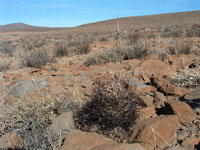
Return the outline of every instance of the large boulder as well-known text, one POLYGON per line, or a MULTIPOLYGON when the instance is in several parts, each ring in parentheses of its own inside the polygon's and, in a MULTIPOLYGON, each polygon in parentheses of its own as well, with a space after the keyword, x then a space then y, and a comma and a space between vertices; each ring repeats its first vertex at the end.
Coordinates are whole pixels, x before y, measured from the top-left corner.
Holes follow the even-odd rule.
POLYGON ((162 76, 166 75, 171 72, 174 72, 175 70, 175 68, 174 68, 168 64, 165 63, 159 60, 153 59, 147 59, 149 60, 145 60, 138 68, 139 73, 140 72, 145 72, 147 75, 152 76, 153 74, 155 75, 162 76))
POLYGON ((188 104, 194 108, 200 107, 200 88, 196 88, 196 89, 188 93, 184 96, 184 101, 188 103, 188 104))
POLYGON ((13 96, 16 97, 24 98, 27 94, 33 92, 33 91, 43 89, 48 87, 48 82, 46 80, 38 79, 32 79, 34 80, 20 82, 15 84, 16 85, 13 85, 8 93, 8 94, 13 96))
POLYGON ((172 84, 171 84, 170 80, 163 78, 152 77, 151 80, 152 84, 160 91, 166 94, 167 95, 174 95, 182 97, 183 96, 186 94, 187 94, 188 91, 185 89, 181 87, 176 86, 172 84))
POLYGON ((129 142, 133 142, 142 143, 141 145, 145 147, 146 149, 150 150, 154 150, 155 147, 159 147, 162 149, 167 146, 172 140, 177 130, 179 124, 178 117, 174 115, 162 115, 157 117, 145 120, 138 122, 134 129, 134 131, 130 138, 129 137, 129 142))
POLYGON ((96 146, 93 148, 89 150, 145 150, 145 148, 140 145, 141 144, 135 143, 133 144, 105 144, 97 146, 96 146))
POLYGON ((173 111, 173 115, 174 113, 177 117, 178 116, 180 123, 185 124, 189 123, 196 119, 197 115, 196 114, 188 104, 184 102, 172 100, 171 100, 167 102, 167 106, 169 106, 171 111, 173 111))
POLYGON ((71 131, 71 130, 75 129, 75 125, 73 117, 73 113, 71 112, 64 112, 66 113, 62 113, 61 115, 54 119, 52 124, 49 129, 50 129, 51 133, 53 136, 54 138, 55 136, 57 140, 58 138, 58 144, 60 145, 62 142, 67 132, 71 131))
POLYGON ((111 140, 99 135, 94 133, 90 133, 84 132, 77 130, 73 130, 68 134, 66 135, 65 141, 63 145, 60 149, 61 150, 89 150, 97 146, 104 144, 112 144, 116 143, 111 140))

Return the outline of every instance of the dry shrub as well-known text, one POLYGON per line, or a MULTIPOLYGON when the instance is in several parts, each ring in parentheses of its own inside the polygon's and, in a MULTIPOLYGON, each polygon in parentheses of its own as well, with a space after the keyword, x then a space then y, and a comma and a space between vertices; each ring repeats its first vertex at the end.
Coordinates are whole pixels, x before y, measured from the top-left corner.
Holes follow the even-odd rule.
POLYGON ((113 63, 124 61, 122 60, 135 59, 141 59, 145 57, 150 54, 150 51, 147 50, 147 45, 141 42, 137 42, 133 45, 124 45, 118 46, 120 47, 106 49, 106 50, 94 55, 88 56, 89 57, 85 60, 84 65, 88 66, 93 65, 103 65, 110 62, 115 62, 113 63))
POLYGON ((16 101, 12 106, 4 105, 1 106, 0 127, 0 133, 1 137, 2 135, 13 131, 17 131, 21 136, 23 140, 23 147, 26 149, 34 149, 32 150, 41 149, 46 149, 44 150, 50 149, 51 146, 49 140, 48 142, 48 138, 46 130, 47 126, 51 123, 50 118, 53 112, 52 108, 54 103, 55 102, 44 99, 44 100, 37 101, 40 103, 31 103, 27 101, 17 100, 16 101))
POLYGON ((175 41, 175 43, 170 45, 169 50, 169 54, 173 55, 177 55, 186 54, 186 55, 192 53, 191 50, 191 43, 189 42, 183 41, 183 39, 179 39, 181 40, 175 41))
POLYGON ((11 132, 16 131, 20 134, 23 140, 23 149, 29 150, 39 150, 37 149, 46 150, 55 150, 56 145, 58 137, 53 136, 48 129, 49 125, 52 123, 52 119, 56 116, 58 115, 56 110, 59 104, 61 108, 62 106, 63 111, 70 111, 74 112, 78 109, 79 105, 65 97, 58 97, 55 99, 52 98, 48 95, 47 95, 40 99, 36 102, 26 99, 14 99, 14 101, 12 105, 5 105, 7 104, 0 105, 1 114, 0 117, 0 136, 11 132))
POLYGON ((142 36, 138 33, 130 33, 128 36, 128 41, 130 45, 131 43, 131 45, 136 43, 141 37, 142 36))
POLYGON ((88 54, 90 52, 90 48, 89 45, 90 41, 86 39, 82 40, 84 39, 76 39, 73 41, 69 42, 68 46, 73 54, 78 55, 88 54))
POLYGON ((149 54, 150 50, 149 52, 144 45, 140 44, 136 45, 138 44, 131 46, 126 49, 124 58, 125 60, 132 59, 141 59, 145 57, 149 54))
POLYGON ((130 132, 132 125, 134 124, 137 117, 137 105, 138 103, 136 97, 132 94, 131 94, 129 86, 126 81, 117 76, 109 76, 108 78, 95 82, 94 87, 94 92, 92 96, 90 101, 84 105, 80 111, 78 111, 75 117, 76 121, 76 126, 80 129, 87 132, 96 132, 102 134, 115 140, 119 142, 125 142, 130 132))
POLYGON ((192 28, 186 29, 186 36, 189 37, 200 37, 200 29, 198 25, 194 25, 192 28))
POLYGON ((162 34, 162 37, 166 38, 173 37, 173 38, 180 37, 183 35, 183 32, 181 28, 179 27, 167 27, 162 34))
POLYGON ((102 37, 98 40, 101 42, 105 42, 109 40, 105 37, 102 37))
POLYGON ((121 48, 115 48, 117 49, 111 48, 113 49, 109 49, 100 53, 96 55, 92 55, 88 57, 84 63, 84 65, 88 66, 93 65, 103 65, 110 62, 118 62, 123 60, 124 54, 123 50, 119 49, 121 48))
POLYGON ((66 44, 62 43, 57 43, 56 45, 55 52, 55 56, 58 57, 69 56, 70 52, 68 46, 66 44))
POLYGON ((15 52, 16 46, 12 44, 12 41, 4 41, 0 43, 0 52, 1 52, 6 55, 10 57, 14 56, 13 55, 14 50, 15 52))
POLYGON ((0 62, 0 72, 7 70, 10 68, 10 63, 7 61, 3 60, 1 61, 0 62))
POLYGON ((81 44, 77 46, 75 50, 75 54, 79 55, 88 54, 90 51, 89 44, 81 44))
POLYGON ((183 88, 188 88, 192 89, 196 88, 200 86, 200 70, 198 69, 194 69, 187 68, 180 70, 180 71, 173 74, 172 77, 172 83, 178 86, 185 87, 183 88))
POLYGON ((22 60, 21 63, 22 67, 28 67, 41 68, 41 67, 46 65, 48 63, 52 63, 54 60, 53 56, 51 56, 49 52, 46 50, 33 50, 31 51, 25 51, 21 56, 22 60))

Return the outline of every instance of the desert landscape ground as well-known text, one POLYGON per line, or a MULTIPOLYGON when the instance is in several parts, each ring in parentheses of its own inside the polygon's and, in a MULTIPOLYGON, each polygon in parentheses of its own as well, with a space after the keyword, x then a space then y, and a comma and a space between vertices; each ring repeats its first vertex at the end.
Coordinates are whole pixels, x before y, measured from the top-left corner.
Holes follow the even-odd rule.
POLYGON ((0 149, 21 150, 200 150, 200 11, 121 18, 82 25, 71 28, 53 28, 39 27, 18 23, 0 26, 0 149))

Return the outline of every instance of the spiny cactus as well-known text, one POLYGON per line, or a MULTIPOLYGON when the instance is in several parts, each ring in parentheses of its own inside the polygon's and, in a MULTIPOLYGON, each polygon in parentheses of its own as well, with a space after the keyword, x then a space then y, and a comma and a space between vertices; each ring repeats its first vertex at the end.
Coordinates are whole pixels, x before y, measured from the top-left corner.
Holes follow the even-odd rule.
POLYGON ((122 80, 118 77, 114 76, 111 76, 103 80, 98 81, 95 83, 94 92, 91 101, 86 104, 77 114, 75 118, 76 118, 78 128, 84 131, 93 131, 93 127, 97 128, 95 131, 99 133, 106 134, 105 131, 109 132, 115 128, 118 127, 122 128, 124 130, 128 131, 130 128, 134 123, 137 117, 137 99, 130 93, 129 86, 126 81, 122 80))

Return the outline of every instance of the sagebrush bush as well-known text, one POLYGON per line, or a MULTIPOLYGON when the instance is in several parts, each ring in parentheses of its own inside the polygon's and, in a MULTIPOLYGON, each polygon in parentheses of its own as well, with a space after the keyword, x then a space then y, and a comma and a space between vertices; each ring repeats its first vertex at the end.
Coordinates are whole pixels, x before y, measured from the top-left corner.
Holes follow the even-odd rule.
POLYGON ((135 44, 141 37, 142 36, 138 33, 130 33, 128 36, 129 45, 130 44, 135 44))
POLYGON ((166 38, 173 37, 173 38, 176 37, 181 37, 183 34, 183 32, 181 28, 179 27, 167 27, 162 34, 162 37, 166 38))
POLYGON ((174 55, 178 55, 185 54, 186 55, 192 53, 191 50, 191 43, 180 40, 177 42, 175 43, 177 44, 174 44, 170 45, 168 51, 169 49, 169 54, 174 55))
POLYGON ((84 65, 88 66, 93 65, 103 65, 110 62, 117 62, 122 61, 124 57, 124 53, 123 50, 119 49, 121 48, 115 48, 117 49, 111 48, 113 49, 109 49, 100 53, 96 55, 92 55, 90 56, 85 60, 84 65))
POLYGON ((75 54, 79 55, 88 54, 90 51, 89 44, 81 44, 77 46, 75 50, 75 54))
POLYGON ((99 40, 100 42, 104 42, 109 40, 105 37, 101 37, 99 40))
POLYGON ((7 70, 10 68, 10 64, 6 61, 0 61, 0 72, 7 70))
POLYGON ((142 45, 140 45, 136 46, 129 47, 125 50, 125 54, 124 58, 125 60, 132 59, 139 59, 143 58, 149 54, 148 50, 142 45))
POLYGON ((40 67, 47 65, 45 64, 50 63, 54 61, 53 55, 52 57, 47 50, 41 50, 35 51, 37 50, 33 50, 31 51, 27 51, 25 52, 21 55, 22 59, 21 63, 22 67, 27 67, 42 68, 40 67))
POLYGON ((55 56, 58 57, 68 56, 70 54, 69 47, 65 44, 63 44, 59 43, 61 44, 56 44, 55 52, 55 56))
POLYGON ((145 45, 140 42, 136 42, 135 45, 128 45, 120 47, 112 48, 106 50, 95 55, 87 56, 89 57, 85 60, 84 65, 88 66, 93 65, 103 65, 110 62, 115 62, 113 63, 124 61, 122 60, 135 59, 141 59, 145 57, 151 53, 149 52, 151 51, 147 50, 146 45, 145 45))
POLYGON ((200 37, 200 28, 197 27, 199 26, 194 26, 193 28, 187 29, 186 30, 186 35, 185 33, 186 37, 200 37))
POLYGON ((14 50, 15 51, 16 46, 12 45, 12 41, 4 41, 0 43, 0 52, 1 52, 6 55, 10 57, 14 56, 13 55, 14 50))
MULTIPOLYGON (((134 124, 137 117, 137 99, 130 91, 129 86, 125 80, 121 79, 117 76, 111 76, 107 78, 96 82, 95 83, 94 88, 94 92, 91 98, 91 101, 84 105, 80 111, 78 111, 75 117, 76 121, 77 128, 79 128, 84 131, 94 131, 94 128, 96 128, 95 132, 103 134, 107 136, 110 131, 112 131, 117 128, 119 128, 123 130, 128 135, 131 126, 134 124)), ((118 136, 120 137, 120 132, 118 136)))

